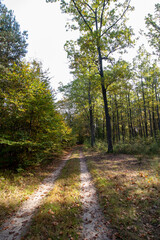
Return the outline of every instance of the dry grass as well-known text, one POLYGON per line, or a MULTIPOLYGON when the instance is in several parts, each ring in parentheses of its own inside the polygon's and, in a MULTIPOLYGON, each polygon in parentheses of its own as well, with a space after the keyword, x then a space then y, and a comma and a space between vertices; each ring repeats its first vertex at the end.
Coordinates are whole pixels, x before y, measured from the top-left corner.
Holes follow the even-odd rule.
POLYGON ((79 157, 77 154, 73 154, 72 159, 68 161, 61 174, 55 183, 54 189, 50 192, 49 196, 45 199, 43 204, 35 216, 29 232, 24 238, 26 240, 48 240, 55 239, 53 240, 60 239, 62 240, 67 239, 75 239, 73 240, 79 239, 79 228, 81 221, 80 214, 81 214, 80 191, 80 174, 79 157))
POLYGON ((25 201, 38 187, 44 178, 48 177, 49 174, 54 171, 55 168, 60 164, 62 159, 58 158, 57 158, 52 161, 52 163, 34 167, 26 169, 26 170, 19 173, 16 173, 10 170, 0 170, 0 225, 3 223, 6 218, 10 216, 16 211, 23 201, 25 201))
POLYGON ((88 161, 88 166, 90 170, 97 188, 101 205, 104 209, 104 213, 109 224, 114 230, 113 239, 134 240, 159 240, 160 238, 160 176, 159 178, 160 170, 160 158, 148 159, 143 159, 137 158, 127 155, 110 155, 93 152, 86 152, 86 157, 88 161))

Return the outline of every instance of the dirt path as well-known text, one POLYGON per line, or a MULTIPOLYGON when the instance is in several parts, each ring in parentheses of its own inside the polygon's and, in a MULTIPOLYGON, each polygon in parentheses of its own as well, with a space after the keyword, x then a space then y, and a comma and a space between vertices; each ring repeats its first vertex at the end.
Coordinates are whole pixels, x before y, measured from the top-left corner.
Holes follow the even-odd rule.
POLYGON ((5 222, 0 229, 0 240, 20 240, 22 236, 26 233, 30 225, 31 221, 32 218, 35 213, 36 210, 40 205, 45 196, 53 189, 55 180, 56 180, 64 166, 65 166, 66 162, 71 157, 70 153, 61 164, 50 176, 51 177, 46 178, 43 182, 39 187, 39 188, 34 194, 30 196, 28 200, 24 202, 16 214, 5 222))
MULTIPOLYGON (((86 240, 109 240, 108 235, 109 235, 109 231, 106 226, 104 217, 99 206, 95 188, 94 187, 91 180, 91 176, 87 169, 85 159, 81 151, 80 154, 80 161, 81 177, 80 175, 81 181, 81 198, 83 210, 83 214, 82 218, 83 222, 81 235, 81 239, 86 240)), ((66 162, 71 157, 70 153, 66 158, 61 164, 50 176, 51 177, 46 178, 40 186, 38 190, 26 201, 22 205, 16 214, 6 221, 0 229, 0 240, 20 240, 26 233, 31 223, 32 218, 39 207, 42 201, 51 190, 53 189, 55 180, 56 180, 64 166, 66 162)))
POLYGON ((91 180, 91 176, 87 169, 87 168, 84 156, 83 155, 81 151, 80 154, 80 158, 81 178, 81 196, 82 200, 83 216, 83 222, 82 239, 91 240, 95 239, 98 240, 109 240, 108 235, 109 235, 109 231, 106 226, 104 218, 101 210, 99 206, 96 191, 91 180))

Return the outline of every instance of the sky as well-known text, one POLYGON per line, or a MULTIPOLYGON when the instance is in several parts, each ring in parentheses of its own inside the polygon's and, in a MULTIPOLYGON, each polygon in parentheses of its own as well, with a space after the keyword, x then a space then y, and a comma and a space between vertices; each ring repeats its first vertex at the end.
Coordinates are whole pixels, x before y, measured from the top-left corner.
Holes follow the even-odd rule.
MULTIPOLYGON (((17 21, 20 25, 21 31, 28 30, 28 52, 26 57, 28 61, 29 60, 37 59, 37 60, 42 62, 44 70, 49 69, 51 80, 51 87, 56 90, 57 90, 59 82, 65 84, 73 79, 69 69, 68 65, 67 55, 64 49, 64 45, 66 41, 71 39, 76 40, 79 35, 75 32, 66 32, 65 26, 67 21, 67 15, 61 13, 58 3, 46 3, 46 0, 1 0, 7 7, 9 9, 13 10, 17 21)), ((159 0, 131 0, 131 5, 135 7, 135 11, 130 13, 130 17, 129 24, 133 27, 136 34, 141 30, 145 28, 145 24, 144 20, 145 16, 149 13, 154 13, 154 6, 159 0)), ((131 50, 128 55, 128 58, 132 57, 136 54, 135 50, 131 50)), ((139 44, 145 43, 145 39, 139 40, 139 44)))

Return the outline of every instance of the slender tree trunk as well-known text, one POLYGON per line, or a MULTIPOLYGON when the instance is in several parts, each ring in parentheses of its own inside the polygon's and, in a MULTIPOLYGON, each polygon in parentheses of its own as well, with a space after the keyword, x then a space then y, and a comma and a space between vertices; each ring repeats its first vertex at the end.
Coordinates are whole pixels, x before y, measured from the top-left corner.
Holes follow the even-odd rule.
POLYGON ((139 96, 137 91, 138 102, 139 104, 138 103, 139 107, 139 110, 138 108, 139 114, 139 120, 138 118, 139 124, 139 134, 141 137, 142 139, 143 135, 143 130, 142 125, 143 127, 142 113, 140 102, 139 96))
POLYGON ((89 105, 90 122, 90 126, 91 140, 91 147, 94 147, 95 141, 95 132, 94 125, 93 110, 92 104, 91 93, 91 82, 89 79, 88 97, 89 105))
POLYGON ((120 133, 119 120, 119 114, 117 101, 116 94, 115 96, 115 104, 116 108, 117 122, 117 136, 119 142, 120 140, 120 133))
POLYGON ((122 112, 121 111, 121 115, 122 129, 122 137, 124 143, 125 137, 125 126, 124 125, 122 112))
POLYGON ((101 84, 103 97, 104 105, 105 112, 106 122, 107 137, 108 147, 108 152, 113 152, 112 140, 111 131, 111 123, 109 114, 108 103, 106 93, 106 89, 104 85, 105 84, 101 84))
POLYGON ((150 133, 151 137, 153 137, 153 133, 152 124, 151 112, 149 108, 148 112, 149 114, 150 128, 150 133))
POLYGON ((94 127, 93 114, 92 108, 91 106, 89 110, 90 114, 90 124, 91 138, 91 147, 94 147, 95 141, 94 127))
POLYGON ((154 136, 156 139, 156 125, 155 120, 154 107, 152 110, 152 114, 153 128, 154 136))
POLYGON ((129 93, 127 97, 128 99, 128 120, 129 134, 130 142, 131 140, 134 135, 133 129, 132 118, 132 112, 130 104, 130 96, 129 93))
POLYGON ((101 79, 101 85, 103 98, 105 114, 106 122, 107 137, 108 147, 108 152, 113 152, 112 139, 111 128, 111 124, 109 112, 108 105, 106 90, 104 83, 104 76, 102 60, 101 51, 100 47, 98 47, 99 64, 99 72, 101 79))
POLYGON ((157 88, 157 84, 155 84, 155 90, 156 104, 156 109, 158 120, 158 128, 160 132, 160 120, 159 107, 158 103, 159 101, 158 102, 157 88))
POLYGON ((152 85, 152 114, 153 128, 154 136, 156 139, 156 123, 155 118, 154 105, 154 101, 153 92, 154 94, 153 83, 152 85))
POLYGON ((113 143, 115 143, 115 115, 113 110, 112 119, 112 126, 113 124, 112 129, 112 135, 113 143))
POLYGON ((148 136, 148 132, 147 119, 146 107, 145 98, 144 88, 142 79, 141 77, 141 82, 142 90, 143 102, 144 114, 145 120, 144 118, 145 124, 145 134, 147 138, 148 136))
POLYGON ((105 138, 105 119, 103 115, 103 128, 102 135, 104 141, 105 138))

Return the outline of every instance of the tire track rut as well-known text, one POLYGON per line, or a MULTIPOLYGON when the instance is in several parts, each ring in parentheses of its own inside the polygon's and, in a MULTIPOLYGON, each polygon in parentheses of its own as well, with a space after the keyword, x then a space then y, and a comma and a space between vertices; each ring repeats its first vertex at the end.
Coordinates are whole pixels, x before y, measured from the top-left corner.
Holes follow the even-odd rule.
POLYGON ((109 240, 108 236, 109 234, 109 230, 106 225, 106 222, 103 215, 99 205, 95 187, 94 186, 92 182, 90 173, 88 171, 85 159, 81 150, 80 155, 80 159, 81 177, 81 199, 82 203, 83 213, 82 219, 83 219, 82 239, 85 240, 95 240, 93 239, 100 240, 109 240))
POLYGON ((38 190, 30 196, 28 200, 25 201, 19 209, 16 214, 14 214, 11 218, 7 219, 5 223, 1 226, 0 231, 0 240, 20 240, 22 236, 24 236, 26 233, 31 223, 32 218, 40 205, 42 201, 49 192, 53 189, 55 181, 58 177, 59 176, 61 171, 65 165, 66 163, 70 158, 72 153, 70 153, 64 160, 61 164, 48 178, 44 179, 43 183, 39 186, 38 190))

